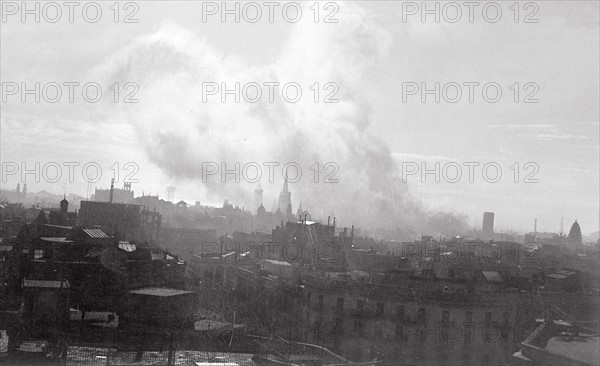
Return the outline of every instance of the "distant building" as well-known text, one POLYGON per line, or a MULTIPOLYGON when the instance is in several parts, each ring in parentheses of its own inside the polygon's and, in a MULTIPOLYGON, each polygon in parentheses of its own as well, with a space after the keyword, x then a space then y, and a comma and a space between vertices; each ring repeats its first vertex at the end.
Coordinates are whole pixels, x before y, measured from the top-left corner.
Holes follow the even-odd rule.
POLYGON ((283 187, 282 191, 280 193, 278 203, 278 209, 283 213, 288 211, 288 207, 289 205, 291 211, 291 193, 288 189, 288 185, 287 176, 286 176, 283 187))
POLYGON ((580 225, 578 224, 577 220, 575 220, 570 229, 568 236, 568 243, 573 247, 578 247, 582 245, 582 237, 580 225))
POLYGON ((98 202, 111 202, 111 189, 112 191, 112 202, 117 203, 123 203, 128 204, 133 203, 134 193, 131 189, 131 182, 125 182, 123 189, 116 188, 102 189, 96 189, 94 194, 91 200, 98 202))
POLYGON ((482 229, 482 233, 485 238, 489 238, 493 236, 494 230, 494 213, 492 212, 484 212, 483 217, 482 229))
POLYGON ((255 189, 254 194, 254 205, 253 209, 254 209, 258 210, 261 205, 262 207, 263 199, 263 190, 259 182, 257 189, 255 189))
POLYGON ((143 210, 140 205, 87 201, 82 201, 77 224, 87 227, 99 226, 109 233, 113 233, 117 232, 124 238, 150 241, 157 240, 161 225, 161 215, 155 211, 143 210))

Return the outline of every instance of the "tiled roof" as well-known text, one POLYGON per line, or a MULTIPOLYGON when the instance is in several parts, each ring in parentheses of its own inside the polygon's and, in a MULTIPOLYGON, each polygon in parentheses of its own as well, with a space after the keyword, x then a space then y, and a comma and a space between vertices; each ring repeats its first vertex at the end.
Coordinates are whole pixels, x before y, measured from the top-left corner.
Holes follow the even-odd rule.
POLYGON ((96 238, 108 238, 109 236, 99 229, 83 229, 83 230, 89 237, 96 238))
POLYGON ((482 271, 483 276, 485 277, 487 281, 492 282, 502 282, 504 281, 502 277, 499 272, 493 271, 482 271))
POLYGON ((120 241, 118 247, 123 250, 127 252, 132 252, 136 250, 137 249, 135 244, 131 244, 127 241, 120 241))

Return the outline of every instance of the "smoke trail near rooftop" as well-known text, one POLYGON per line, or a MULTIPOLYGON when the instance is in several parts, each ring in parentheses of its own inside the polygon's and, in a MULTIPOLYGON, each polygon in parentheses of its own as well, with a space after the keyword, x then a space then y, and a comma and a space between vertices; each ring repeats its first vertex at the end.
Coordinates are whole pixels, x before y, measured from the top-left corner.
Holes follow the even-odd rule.
MULTIPOLYGON (((173 23, 164 23, 158 32, 137 39, 126 48, 106 59, 95 71, 99 75, 108 75, 107 79, 137 80, 140 86, 140 107, 121 116, 135 125, 149 157, 169 177, 197 182, 199 196, 219 200, 227 198, 235 204, 248 206, 252 201, 253 184, 229 181, 224 184, 218 179, 201 180, 201 162, 225 162, 231 167, 234 162, 297 162, 304 170, 302 180, 289 185, 295 210, 299 202, 315 216, 323 218, 334 214, 343 225, 357 224, 362 227, 423 227, 428 216, 397 177, 398 169, 388 146, 379 138, 369 132, 371 112, 362 90, 368 74, 386 54, 390 45, 388 34, 377 27, 367 12, 353 4, 345 4, 338 15, 340 22, 335 25, 302 21, 294 24, 288 39, 274 61, 265 67, 250 67, 242 60, 232 55, 224 55, 195 34, 173 23), (202 83, 207 81, 234 83, 277 81, 284 83, 292 81, 301 85, 305 94, 314 82, 335 82, 339 87, 336 104, 314 103, 312 94, 303 96, 299 103, 287 103, 277 93, 275 102, 271 104, 265 96, 257 104, 225 102, 202 103, 202 83), (309 169, 316 162, 335 162, 339 167, 335 184, 313 183, 313 173, 309 169)), ((270 190, 276 194, 284 181, 280 175, 270 190)), ((264 171, 262 183, 269 192, 264 171)), ((272 202, 267 198, 264 204, 269 210, 272 202)))

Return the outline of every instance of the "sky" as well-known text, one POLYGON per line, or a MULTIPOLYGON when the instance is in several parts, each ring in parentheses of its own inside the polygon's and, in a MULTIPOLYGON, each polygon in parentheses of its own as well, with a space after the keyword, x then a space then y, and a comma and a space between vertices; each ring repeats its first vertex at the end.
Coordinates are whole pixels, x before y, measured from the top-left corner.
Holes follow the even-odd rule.
MULTIPOLYGON (((103 12, 96 23, 87 22, 80 13, 85 3, 74 10, 72 24, 68 19, 66 7, 57 23, 46 21, 56 16, 53 9, 40 7, 40 23, 3 1, 0 34, 2 97, 0 149, 3 171, 2 188, 12 189, 24 180, 20 170, 55 163, 63 167, 60 180, 25 176, 30 191, 70 192, 86 196, 89 186, 81 175, 84 164, 96 163, 103 169, 100 178, 89 187, 108 188, 115 171, 119 171, 117 187, 128 173, 133 173, 135 192, 166 197, 166 186, 176 186, 175 199, 219 205, 226 198, 235 204, 251 208, 257 183, 248 176, 235 183, 234 176, 207 175, 208 163, 231 167, 255 163, 263 168, 264 206, 271 210, 283 183, 283 164, 294 163, 302 168, 302 177, 289 185, 295 210, 299 202, 316 216, 337 215, 347 226, 416 226, 427 217, 442 211, 466 220, 470 226, 480 227, 483 211, 496 212, 496 230, 531 231, 536 217, 539 231, 558 231, 562 216, 567 227, 577 218, 585 235, 600 229, 599 72, 599 3, 595 1, 549 1, 519 2, 518 15, 512 1, 482 2, 473 11, 473 21, 469 21, 469 9, 459 5, 462 16, 457 21, 456 7, 440 1, 440 20, 428 14, 423 23, 421 3, 385 1, 299 2, 303 13, 294 24, 296 3, 288 6, 288 20, 281 15, 285 2, 275 9, 272 23, 268 17, 268 8, 258 2, 262 15, 256 23, 246 21, 256 14, 240 2, 240 22, 209 13, 222 3, 177 1, 121 2, 116 24, 113 2, 97 2, 103 12), (277 89, 273 102, 268 100, 265 87, 258 103, 222 101, 220 94, 206 95, 208 83, 232 85, 269 82, 296 83, 302 92, 302 100, 291 104, 277 89), (21 82, 32 88, 37 81, 42 88, 52 82, 61 85, 62 95, 58 103, 34 102, 31 94, 22 102, 21 82), (64 82, 97 83, 103 88, 100 102, 86 102, 78 89, 71 104, 64 82), (433 88, 439 82, 440 100, 420 91, 433 88), (69 181, 66 164, 76 162, 74 179, 69 181), (275 163, 272 183, 267 178, 266 164, 275 163), (117 104, 110 86, 119 81, 117 104), (133 90, 136 103, 122 103, 133 90), (439 163, 439 174, 420 175, 425 168, 434 172, 439 163), (19 168, 18 174, 8 175, 8 164, 19 168), (338 103, 323 103, 329 94, 338 103), (330 173, 337 182, 322 182, 330 173), (469 102, 469 84, 475 89, 469 102), (318 103, 314 100, 317 81, 318 103)), ((93 8, 88 10, 89 20, 95 16, 93 8)))

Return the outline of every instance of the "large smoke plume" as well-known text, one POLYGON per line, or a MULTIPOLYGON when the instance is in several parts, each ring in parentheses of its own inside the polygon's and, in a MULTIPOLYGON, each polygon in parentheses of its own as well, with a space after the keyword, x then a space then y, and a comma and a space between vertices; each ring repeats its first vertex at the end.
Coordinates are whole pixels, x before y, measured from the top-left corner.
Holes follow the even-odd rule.
MULTIPOLYGON (((158 32, 138 38, 128 46, 107 58, 94 72, 110 80, 135 80, 140 85, 139 106, 119 111, 121 117, 134 124, 148 156, 167 176, 197 183, 199 199, 216 201, 225 198, 236 204, 250 206, 255 185, 246 182, 234 183, 231 178, 224 184, 217 177, 202 183, 201 162, 226 162, 230 167, 236 162, 297 162, 304 169, 301 181, 290 185, 295 210, 299 202, 317 218, 335 215, 343 226, 354 224, 360 227, 412 228, 423 232, 442 233, 446 224, 464 229, 464 219, 438 213, 429 215, 410 194, 398 177, 398 168, 387 145, 379 138, 369 132, 371 112, 363 90, 369 74, 388 50, 391 38, 385 31, 377 27, 366 11, 353 4, 344 4, 337 16, 341 21, 335 25, 302 21, 293 25, 287 40, 271 63, 263 67, 251 67, 237 56, 224 54, 197 35, 172 22, 164 23, 158 32), (211 81, 233 83, 276 81, 283 83, 294 81, 301 85, 305 94, 314 82, 335 82, 340 88, 336 104, 313 103, 312 94, 304 95, 301 101, 294 104, 283 101, 278 92, 275 103, 270 103, 264 95, 260 103, 219 103, 217 95, 207 103, 202 102, 202 83, 211 81), (307 169, 315 163, 335 162, 339 167, 338 184, 313 183, 313 172, 307 169)), ((280 174, 273 185, 267 184, 264 170, 262 184, 265 190, 265 205, 268 210, 283 182, 280 174)))

